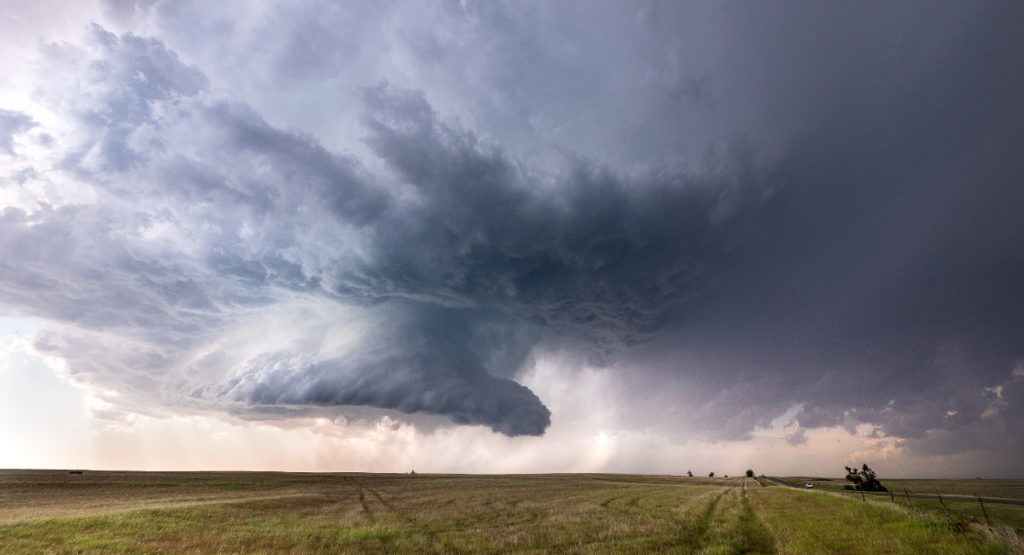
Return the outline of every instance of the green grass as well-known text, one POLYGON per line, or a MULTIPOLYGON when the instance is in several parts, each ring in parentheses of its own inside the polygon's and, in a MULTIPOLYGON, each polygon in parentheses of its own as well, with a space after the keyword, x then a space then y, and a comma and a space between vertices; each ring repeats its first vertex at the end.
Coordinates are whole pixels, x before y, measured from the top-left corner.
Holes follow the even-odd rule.
MULTIPOLYGON (((975 497, 979 495, 985 498, 995 498, 1024 500, 1024 480, 961 479, 957 480, 947 479, 883 479, 881 483, 901 493, 905 488, 911 493, 933 494, 937 491, 945 496, 975 497)), ((840 488, 849 483, 843 478, 792 477, 785 480, 802 483, 809 482, 814 483, 818 487, 840 488)))
POLYGON ((765 517, 766 525, 776 539, 786 545, 785 553, 882 553, 903 554, 926 553, 991 553, 1020 552, 1021 546, 1018 537, 1007 529, 992 530, 972 527, 960 532, 947 521, 924 514, 917 514, 896 506, 842 498, 828 493, 799 491, 786 488, 777 488, 771 501, 754 507, 765 517))
MULTIPOLYGON (((953 518, 978 523, 986 523, 985 516, 975 494, 987 498, 1024 500, 1024 480, 971 480, 882 480, 883 485, 891 489, 894 496, 889 497, 883 496, 867 497, 875 502, 894 503, 901 507, 945 519, 947 509, 953 518), (945 506, 937 500, 912 498, 908 501, 905 491, 910 494, 943 495, 945 506)), ((1018 535, 1024 535, 1024 506, 1005 505, 988 503, 984 505, 989 521, 995 526, 1011 527, 1018 535)), ((785 480, 800 483, 812 482, 818 490, 839 491, 847 482, 842 479, 792 477, 785 480)), ((859 494, 852 492, 845 492, 850 499, 860 499, 859 494)))
POLYGON ((336 474, 158 474, 0 474, 0 554, 185 553, 299 554, 304 553, 669 553, 693 554, 888 553, 1020 553, 1019 538, 1008 529, 956 528, 926 512, 767 485, 745 478, 721 479, 615 475, 480 476, 336 474))

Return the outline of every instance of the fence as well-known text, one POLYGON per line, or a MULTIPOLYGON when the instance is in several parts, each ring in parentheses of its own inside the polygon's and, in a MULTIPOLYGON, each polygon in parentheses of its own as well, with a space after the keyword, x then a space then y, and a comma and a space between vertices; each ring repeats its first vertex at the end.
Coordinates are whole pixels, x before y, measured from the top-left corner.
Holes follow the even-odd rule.
MULTIPOLYGON (((905 496, 908 502, 912 505, 912 499, 938 500, 949 515, 945 505, 945 501, 979 503, 988 524, 990 525, 985 504, 999 504, 1024 506, 1024 500, 983 498, 979 496, 968 497, 953 495, 944 496, 940 494, 933 495, 916 493, 911 494, 905 488, 901 497, 905 496)), ((895 502, 896 493, 891 490, 884 492, 869 492, 854 490, 833 490, 826 488, 820 488, 826 491, 844 493, 848 491, 854 495, 860 493, 862 500, 866 500, 866 495, 881 496, 889 495, 892 501, 895 502)), ((775 478, 764 477, 767 479, 778 484, 805 490, 806 486, 800 484, 775 478)))

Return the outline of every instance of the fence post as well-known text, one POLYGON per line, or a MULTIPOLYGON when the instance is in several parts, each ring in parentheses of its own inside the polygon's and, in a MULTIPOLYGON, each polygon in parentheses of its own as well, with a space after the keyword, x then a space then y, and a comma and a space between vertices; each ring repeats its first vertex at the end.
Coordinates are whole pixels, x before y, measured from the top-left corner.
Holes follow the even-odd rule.
POLYGON ((908 504, 909 504, 911 509, 913 509, 913 506, 912 501, 906 488, 904 488, 905 490, 905 494, 908 500, 908 504))
POLYGON ((940 503, 943 507, 947 515, 947 518, 951 518, 950 514, 942 499, 941 494, 940 495, 936 489, 936 493, 940 502, 940 503))
POLYGON ((861 489, 862 497, 862 501, 865 502, 866 502, 865 494, 863 489, 861 489))
POLYGON ((889 490, 892 502, 895 504, 893 491, 891 489, 889 490))
POLYGON ((991 524, 983 503, 982 499, 979 495, 978 499, 985 517, 987 526, 991 529, 991 524))

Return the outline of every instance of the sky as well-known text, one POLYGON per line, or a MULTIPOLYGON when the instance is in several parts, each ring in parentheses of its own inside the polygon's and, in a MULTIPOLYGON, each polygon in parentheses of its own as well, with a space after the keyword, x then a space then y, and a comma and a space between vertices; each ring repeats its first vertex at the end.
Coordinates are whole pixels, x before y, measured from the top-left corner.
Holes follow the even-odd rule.
POLYGON ((259 0, 245 3, 156 0, 0 1, 0 467, 165 470, 259 470, 488 473, 589 472, 843 475, 843 466, 869 464, 883 477, 1024 477, 1024 44, 1018 38, 1024 5, 1014 2, 560 2, 259 0))

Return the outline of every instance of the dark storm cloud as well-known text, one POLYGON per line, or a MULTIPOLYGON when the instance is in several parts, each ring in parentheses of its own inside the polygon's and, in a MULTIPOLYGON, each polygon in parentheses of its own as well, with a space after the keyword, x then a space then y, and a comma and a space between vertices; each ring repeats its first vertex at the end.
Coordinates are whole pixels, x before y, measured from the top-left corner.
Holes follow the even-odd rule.
MULTIPOLYGON (((428 2, 339 9, 322 3, 268 4, 256 15, 185 2, 113 2, 110 8, 125 22, 142 16, 211 78, 154 39, 97 32, 79 91, 59 79, 47 85, 77 129, 62 167, 102 192, 99 203, 5 213, 4 304, 90 330, 114 326, 153 350, 145 368, 167 379, 154 386, 135 374, 133 387, 172 402, 239 402, 253 412, 290 404, 356 404, 444 414, 511 434, 540 433, 550 418, 538 398, 512 381, 536 347, 584 351, 582 358, 623 373, 627 425, 739 440, 796 404, 804 405, 791 444, 804 445, 806 428, 870 424, 876 435, 900 438, 905 448, 928 455, 987 449, 1003 464, 1022 452, 1005 437, 1023 426, 1018 368, 1024 357, 1024 158, 1023 47, 1015 35, 1022 8, 1000 3, 827 5, 627 4, 558 5, 428 2), (255 313, 297 297, 389 315, 388 340, 343 354, 291 346, 215 357, 217 339, 255 313), (368 159, 323 146, 314 136, 267 123, 288 113, 323 137, 358 110, 368 159), (210 82, 233 85, 250 104, 220 92, 210 82)), ((46 347, 96 376, 116 366, 119 346, 65 347, 54 339, 46 347)), ((52 56, 73 56, 61 47, 48 47, 52 56)))
MULTIPOLYGON (((1022 134, 1024 78, 1008 68, 1024 61, 1012 22, 1021 16, 1019 8, 1004 4, 976 5, 952 15, 908 3, 892 5, 891 10, 821 7, 800 13, 773 9, 757 18, 738 17, 734 48, 756 53, 737 58, 755 84, 761 71, 773 73, 756 96, 766 115, 789 134, 786 159, 788 182, 779 200, 780 216, 761 228, 764 240, 756 256, 745 259, 685 310, 686 328, 668 333, 642 360, 672 373, 681 359, 701 389, 726 391, 726 407, 769 406, 774 399, 805 404, 797 420, 806 427, 874 424, 882 434, 909 439, 902 445, 931 454, 985 449, 998 454, 1000 469, 1021 453, 1019 446, 1005 446, 1007 430, 1024 426, 993 392, 1014 382, 1011 373, 1024 355, 1024 249, 1022 134), (735 380, 764 384, 762 388, 740 387, 735 380)), ((753 413, 747 423, 753 428, 765 414, 753 413)), ((724 429, 712 422, 712 438, 724 429)))
POLYGON ((185 377, 174 387, 188 399, 240 401, 256 410, 269 405, 361 405, 448 415, 458 423, 484 424, 507 435, 542 434, 550 422, 549 411, 532 392, 510 380, 545 330, 573 334, 593 345, 595 361, 645 341, 663 325, 662 310, 693 297, 731 249, 742 247, 750 223, 774 195, 777 177, 757 170, 740 144, 707 171, 657 167, 622 175, 585 159, 571 158, 563 172, 533 172, 474 134, 442 120, 420 93, 383 84, 365 90, 367 143, 392 174, 375 178, 354 158, 332 154, 307 135, 276 130, 246 105, 210 97, 206 78, 153 39, 114 35, 95 27, 90 61, 82 71, 90 93, 61 101, 81 131, 61 166, 101 191, 101 202, 57 210, 42 208, 6 235, 9 252, 4 294, 7 304, 89 330, 113 329, 149 347, 145 365, 118 359, 118 345, 84 347, 89 339, 43 334, 36 347, 72 362, 73 373, 117 388, 118 375, 138 395, 168 395, 172 379, 154 374, 173 374, 248 311, 294 293, 326 296, 342 304, 379 308, 391 321, 374 348, 366 345, 339 357, 276 350, 233 361, 230 376, 213 385, 185 377), (162 222, 176 230, 164 243, 144 237, 162 222))
POLYGON ((415 199, 388 222, 375 239, 375 257, 351 286, 356 291, 368 280, 376 290, 448 302, 500 307, 530 321, 578 330, 612 351, 642 342, 659 327, 661 311, 692 296, 729 249, 742 245, 745 229, 771 198, 779 176, 757 172, 739 148, 719 171, 698 174, 682 168, 654 168, 626 177, 584 160, 571 160, 567 173, 551 176, 534 175, 470 133, 442 124, 422 96, 411 91, 394 91, 383 85, 367 91, 369 145, 415 192, 415 199))
POLYGON ((363 405, 400 410, 409 413, 421 411, 447 415, 459 424, 482 424, 509 436, 543 434, 550 423, 550 412, 529 389, 510 380, 497 377, 521 366, 533 343, 529 325, 464 310, 451 310, 419 306, 403 309, 405 313, 374 333, 375 339, 347 356, 309 363, 302 360, 302 356, 287 352, 267 353, 248 361, 221 385, 216 394, 252 405, 363 405))

